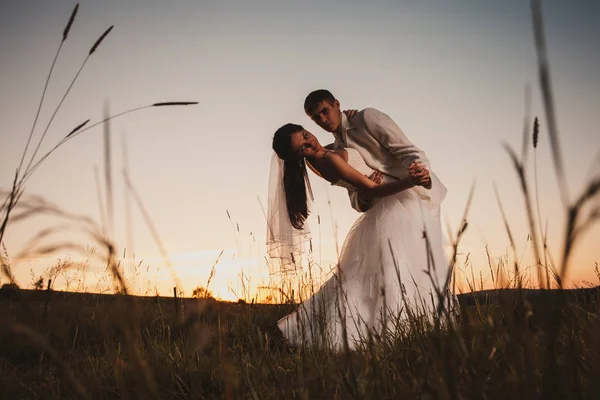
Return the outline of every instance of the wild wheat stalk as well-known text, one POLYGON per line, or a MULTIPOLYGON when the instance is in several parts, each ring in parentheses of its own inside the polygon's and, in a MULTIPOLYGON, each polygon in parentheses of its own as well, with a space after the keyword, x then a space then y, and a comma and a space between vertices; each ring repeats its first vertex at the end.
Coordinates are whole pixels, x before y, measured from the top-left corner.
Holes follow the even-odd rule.
POLYGON ((50 127, 54 119, 78 78, 90 57, 95 52, 97 48, 107 35, 112 30, 113 26, 110 26, 95 43, 92 47, 79 69, 60 101, 44 130, 33 153, 26 169, 25 170, 25 175, 27 172, 31 166, 50 127))
POLYGON ((547 52, 542 13, 541 0, 531 0, 531 6, 533 23, 533 27, 538 64, 539 81, 542 94, 551 147, 555 170, 559 186, 560 193, 563 206, 567 207, 570 203, 569 196, 569 192, 565 175, 562 156, 559 139, 553 93, 551 84, 550 71, 547 52))
POLYGON ((541 260, 539 247, 538 236, 535 222, 534 221, 533 209, 531 204, 530 193, 523 165, 524 161, 523 160, 519 161, 516 155, 510 146, 505 145, 505 148, 509 154, 513 162, 513 165, 516 170, 521 184, 521 188, 525 202, 526 213, 528 218, 529 226, 531 234, 534 252, 535 256, 538 261, 537 265, 538 279, 539 285, 544 286, 544 281, 540 266, 540 260, 541 260))
POLYGON ((43 103, 49 82, 55 66, 56 62, 61 51, 63 45, 67 38, 79 8, 79 3, 77 3, 63 32, 63 37, 61 41, 53 61, 45 83, 41 98, 38 107, 30 133, 17 170, 20 171, 21 169, 33 135, 39 116, 43 103))
MULTIPOLYGON (((18 167, 16 171, 12 187, 10 191, 4 200, 0 209, 0 243, 2 243, 12 212, 18 205, 24 192, 25 184, 32 175, 47 158, 61 146, 79 134, 109 120, 144 108, 166 106, 175 106, 197 104, 197 102, 170 102, 154 103, 150 105, 126 111, 116 115, 107 117, 103 120, 93 125, 83 129, 88 124, 89 119, 79 125, 70 132, 49 151, 34 164, 33 163, 44 139, 55 117, 79 76, 88 59, 96 50, 112 29, 112 26, 104 32, 91 48, 85 60, 60 101, 41 136, 26 168, 22 170, 23 163, 28 151, 35 128, 44 99, 47 87, 59 53, 62 45, 67 39, 78 10, 78 4, 72 13, 68 23, 63 32, 63 38, 60 45, 48 75, 33 125, 32 129, 30 133, 18 167)), ((7 274, 12 277, 11 272, 9 268, 3 268, 7 274)))
POLYGON ((106 122, 123 116, 132 113, 154 107, 163 106, 167 105, 172 106, 189 105, 198 104, 198 102, 171 102, 167 103, 155 103, 134 108, 106 117, 100 121, 93 124, 82 129, 89 121, 89 120, 81 124, 64 137, 29 169, 23 177, 20 184, 24 184, 42 163, 59 148, 69 141, 81 134, 93 128, 106 122))
MULTIPOLYGON (((599 190, 600 180, 592 181, 575 202, 571 203, 563 165, 558 133, 554 103, 546 45, 542 14, 541 0, 531 0, 531 6, 533 26, 538 63, 538 68, 540 83, 544 104, 553 159, 562 201, 567 211, 567 225, 565 230, 564 247, 562 262, 559 275, 559 284, 561 288, 567 273, 571 252, 579 231, 576 227, 581 210, 595 195, 599 190)), ((592 218, 585 224, 589 226, 597 218, 592 218)))
MULTIPOLYGON (((532 135, 533 152, 534 162, 534 183, 538 221, 539 230, 542 242, 544 257, 544 266, 546 274, 546 288, 549 289, 551 288, 550 283, 550 276, 548 266, 547 254, 546 247, 546 236, 544 233, 542 223, 540 207, 539 188, 538 180, 537 163, 537 148, 539 137, 539 125, 538 118, 535 116, 532 135)), ((538 262, 542 262, 539 259, 538 262)))
MULTIPOLYGON (((468 227, 467 216, 473 199, 475 188, 475 180, 471 186, 461 222, 457 233, 453 235, 448 225, 448 236, 452 241, 452 245, 453 251, 446 277, 441 287, 437 287, 430 274, 430 279, 433 284, 433 288, 436 292, 435 294, 438 300, 437 306, 435 310, 436 316, 436 329, 439 329, 439 321, 444 313, 448 316, 450 305, 450 296, 456 295, 456 264, 458 253, 458 248, 462 237, 468 227), (444 307, 447 299, 448 301, 448 307, 444 307), (450 288, 451 283, 454 285, 450 288), (454 235, 455 239, 452 239, 454 235)), ((429 258, 432 254, 427 243, 427 255, 429 264, 429 258)), ((424 237, 427 242, 428 240, 426 233, 424 231, 424 237)), ((391 246, 391 242, 387 243, 391 246)))

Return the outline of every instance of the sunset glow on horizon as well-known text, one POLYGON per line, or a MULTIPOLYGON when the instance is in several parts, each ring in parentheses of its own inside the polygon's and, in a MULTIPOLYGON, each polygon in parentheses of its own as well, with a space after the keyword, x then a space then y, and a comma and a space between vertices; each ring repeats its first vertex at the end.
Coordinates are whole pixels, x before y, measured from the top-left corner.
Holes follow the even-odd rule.
MULTIPOLYGON (((374 107, 390 115, 413 142, 427 153, 434 170, 449 190, 442 207, 442 228, 456 234, 473 182, 476 190, 468 217, 469 227, 459 246, 459 289, 468 290, 467 280, 486 288, 493 287, 488 254, 494 269, 499 262, 511 271, 513 253, 494 193, 495 184, 513 234, 522 267, 533 281, 536 276, 526 211, 518 177, 503 143, 521 153, 526 84, 531 86, 531 122, 536 115, 541 125, 539 145, 536 151, 542 225, 548 229, 548 246, 553 264, 561 264, 566 217, 555 175, 544 110, 538 84, 536 57, 527 2, 515 1, 481 3, 473 0, 418 2, 326 2, 162 1, 99 2, 82 0, 78 16, 56 64, 34 137, 36 141, 96 38, 111 25, 116 26, 89 60, 49 131, 39 153, 43 154, 83 120, 101 121, 105 105, 112 114, 161 101, 198 101, 197 105, 182 107, 154 107, 110 121, 114 214, 113 237, 126 279, 134 294, 173 296, 174 272, 186 297, 198 286, 207 287, 215 298, 231 301, 241 299, 264 301, 281 282, 270 275, 265 255, 266 224, 262 206, 266 203, 272 134, 287 121, 301 124, 325 145, 334 140, 303 113, 304 96, 316 88, 328 88, 340 100, 342 109, 374 107), (126 157, 129 177, 151 220, 134 200, 127 197, 122 173, 126 157), (162 256, 160 246, 164 246, 169 261, 162 256)), ((545 22, 560 138, 571 200, 580 195, 587 181, 600 176, 600 92, 599 3, 579 0, 565 4, 557 0, 544 2, 545 22)), ((46 77, 74 3, 62 0, 51 2, 10 0, 0 4, 0 91, 4 94, 0 100, 0 190, 9 190, 29 134, 46 77)), ((88 216, 102 226, 96 179, 101 177, 101 199, 105 199, 103 126, 98 126, 69 142, 52 155, 27 183, 26 195, 38 195, 70 214, 88 216)), ((316 203, 308 221, 313 235, 313 264, 323 269, 322 278, 330 275, 345 237, 359 214, 351 209, 346 190, 332 186, 309 171, 316 203)), ((9 224, 4 242, 18 284, 24 288, 60 258, 89 265, 84 284, 88 291, 110 290, 112 284, 101 262, 89 261, 87 253, 67 250, 19 261, 20 253, 37 232, 65 220, 44 216, 9 224)), ((566 287, 599 283, 594 268, 600 260, 600 223, 588 230, 573 250, 566 287)), ((72 224, 47 239, 48 243, 76 243, 84 247, 97 245, 72 224)), ((534 187, 532 147, 526 169, 530 189, 534 187)), ((53 287, 65 290, 69 277, 60 275, 53 287)), ((451 256, 451 238, 446 238, 447 254, 451 256)))

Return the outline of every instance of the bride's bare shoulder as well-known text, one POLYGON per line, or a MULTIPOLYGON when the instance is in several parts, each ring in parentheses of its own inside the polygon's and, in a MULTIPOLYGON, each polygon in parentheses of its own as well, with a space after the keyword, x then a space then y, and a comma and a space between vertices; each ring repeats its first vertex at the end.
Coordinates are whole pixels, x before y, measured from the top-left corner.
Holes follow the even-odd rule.
POLYGON ((331 151, 323 156, 323 164, 329 169, 333 171, 339 170, 342 166, 342 164, 347 164, 347 152, 342 149, 342 151, 331 151))
POLYGON ((330 162, 332 157, 339 157, 345 162, 349 161, 348 160, 348 155, 347 151, 343 148, 341 148, 341 147, 334 150, 332 150, 328 151, 324 156, 329 158, 328 159, 330 162))
POLYGON ((343 164, 347 163, 346 161, 338 151, 329 151, 314 159, 312 161, 311 169, 318 171, 318 175, 330 182, 333 183, 337 182, 340 178, 340 170, 343 169, 343 164))

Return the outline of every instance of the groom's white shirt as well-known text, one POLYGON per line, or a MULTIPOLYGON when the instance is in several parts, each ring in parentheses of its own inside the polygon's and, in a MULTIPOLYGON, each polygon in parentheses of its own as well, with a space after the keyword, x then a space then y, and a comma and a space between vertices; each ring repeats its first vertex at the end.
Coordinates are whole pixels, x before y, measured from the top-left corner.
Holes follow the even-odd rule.
MULTIPOLYGON (((429 169, 432 182, 432 189, 427 189, 417 185, 413 189, 421 199, 429 202, 435 210, 434 214, 439 214, 439 206, 448 191, 431 169, 431 164, 425 153, 410 142, 398 125, 386 114, 373 108, 366 108, 355 115, 350 122, 343 112, 340 132, 333 132, 335 138, 334 147, 350 147, 356 149, 362 157, 367 165, 373 169, 398 179, 402 179, 408 176, 408 166, 414 161, 418 161, 424 164, 429 169)), ((358 196, 358 192, 354 190, 349 190, 350 199, 353 208, 360 212, 365 212, 372 206, 373 202, 365 202, 358 196)))

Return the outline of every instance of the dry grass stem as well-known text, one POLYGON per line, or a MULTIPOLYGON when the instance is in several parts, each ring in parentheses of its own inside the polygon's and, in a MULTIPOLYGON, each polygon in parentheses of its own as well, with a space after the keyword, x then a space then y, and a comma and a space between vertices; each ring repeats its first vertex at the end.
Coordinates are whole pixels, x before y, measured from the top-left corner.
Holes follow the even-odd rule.
POLYGON ((531 5, 534 39, 538 64, 539 81, 540 85, 548 129, 553 160, 560 193, 563 206, 567 207, 570 203, 570 197, 564 170, 562 154, 560 147, 559 137, 550 74, 550 69, 548 60, 542 13, 541 0, 531 0, 531 5))

